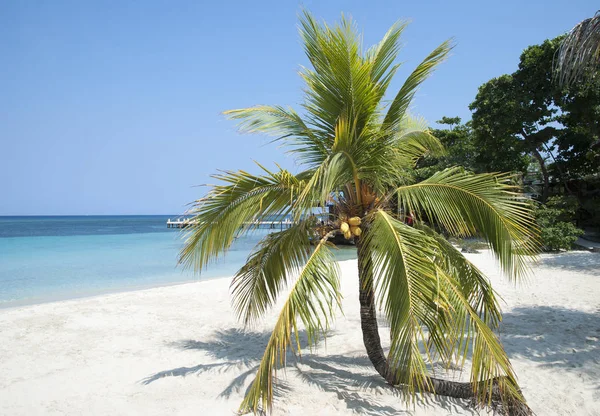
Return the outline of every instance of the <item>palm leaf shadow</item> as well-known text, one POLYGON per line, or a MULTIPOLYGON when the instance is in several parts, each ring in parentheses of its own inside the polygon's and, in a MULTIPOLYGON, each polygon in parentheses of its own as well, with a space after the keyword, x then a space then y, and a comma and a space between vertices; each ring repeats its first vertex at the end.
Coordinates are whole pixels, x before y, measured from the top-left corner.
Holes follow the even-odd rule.
MULTIPOLYGON (((368 391, 374 392, 376 396, 393 396, 400 397, 402 393, 397 389, 390 386, 374 372, 371 364, 360 350, 352 354, 319 356, 313 353, 305 353, 300 358, 289 353, 283 371, 294 371, 303 382, 322 391, 334 394, 353 412, 366 415, 387 415, 412 414, 409 410, 405 411, 381 403, 371 396, 366 396, 361 392, 368 391)), ((167 377, 185 377, 193 374, 198 375, 208 372, 239 372, 217 397, 228 398, 235 394, 241 393, 246 382, 255 375, 263 352, 262 348, 247 348, 248 345, 266 345, 270 336, 270 332, 255 332, 236 329, 216 331, 211 341, 183 340, 167 344, 176 349, 201 351, 218 362, 187 367, 178 367, 158 372, 143 379, 139 383, 146 385, 167 377)), ((454 399, 444 398, 436 398, 435 403, 449 409, 464 411, 466 404, 454 399)), ((281 397, 292 389, 282 378, 277 378, 274 390, 275 397, 281 397)), ((416 398, 419 406, 429 404, 431 399, 427 395, 416 398)), ((302 330, 299 337, 305 340, 306 334, 302 330)))

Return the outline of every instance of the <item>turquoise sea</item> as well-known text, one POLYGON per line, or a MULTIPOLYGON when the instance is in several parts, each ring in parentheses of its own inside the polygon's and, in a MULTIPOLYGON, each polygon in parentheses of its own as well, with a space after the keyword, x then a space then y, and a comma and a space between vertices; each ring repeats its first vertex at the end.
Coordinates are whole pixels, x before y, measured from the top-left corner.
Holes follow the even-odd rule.
MULTIPOLYGON (((226 256, 198 275, 177 266, 177 257, 183 243, 183 234, 179 229, 166 229, 167 216, 49 216, 45 217, 0 217, 0 308, 74 298, 208 279, 232 276, 244 262, 251 250, 269 230, 258 230, 237 239, 226 256)), ((340 249, 335 253, 339 259, 353 258, 353 249, 340 249)))

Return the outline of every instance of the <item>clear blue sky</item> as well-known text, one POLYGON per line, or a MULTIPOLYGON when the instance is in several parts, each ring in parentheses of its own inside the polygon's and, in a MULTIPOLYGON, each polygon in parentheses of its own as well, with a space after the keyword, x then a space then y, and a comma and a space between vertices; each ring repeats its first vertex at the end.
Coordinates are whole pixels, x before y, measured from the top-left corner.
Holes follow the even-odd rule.
POLYGON ((444 115, 470 118, 468 107, 479 85, 493 77, 514 71, 523 48, 563 33, 579 21, 594 14, 599 4, 592 1, 410 1, 210 1, 32 1, 4 0, 0 4, 0 215, 137 214, 182 213, 187 203, 201 196, 206 190, 192 186, 210 182, 209 175, 217 169, 254 169, 252 159, 272 167, 275 160, 294 170, 293 162, 261 136, 237 135, 234 124, 221 116, 223 110, 258 104, 281 104, 297 106, 301 100, 301 84, 297 72, 299 65, 306 64, 297 33, 297 17, 302 5, 329 22, 339 19, 341 11, 354 17, 365 34, 365 46, 375 43, 396 19, 412 20, 404 38, 403 67, 394 86, 398 87, 400 82, 429 51, 451 36, 458 42, 452 56, 419 91, 412 110, 433 123, 444 115))

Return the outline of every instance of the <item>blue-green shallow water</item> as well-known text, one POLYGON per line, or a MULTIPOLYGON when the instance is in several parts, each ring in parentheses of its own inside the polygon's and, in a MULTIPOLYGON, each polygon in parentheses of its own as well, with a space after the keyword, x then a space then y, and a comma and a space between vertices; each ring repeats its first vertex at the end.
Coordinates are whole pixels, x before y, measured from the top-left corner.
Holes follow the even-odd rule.
MULTIPOLYGON (((177 255, 183 244, 181 231, 166 228, 167 216, 105 216, 101 217, 0 217, 0 308, 107 293, 187 282, 197 280, 232 276, 244 262, 253 247, 269 231, 263 230, 238 238, 227 255, 198 275, 177 266, 177 255)), ((354 257, 354 250, 350 249, 336 250, 336 256, 341 260, 354 257)))

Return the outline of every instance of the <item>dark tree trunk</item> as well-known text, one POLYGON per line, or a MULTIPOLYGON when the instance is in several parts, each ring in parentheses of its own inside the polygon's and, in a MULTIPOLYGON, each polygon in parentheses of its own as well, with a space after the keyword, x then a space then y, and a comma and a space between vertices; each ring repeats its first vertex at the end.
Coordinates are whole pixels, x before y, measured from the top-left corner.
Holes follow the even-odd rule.
POLYGON ((365 254, 360 237, 356 242, 358 262, 359 278, 359 293, 361 324, 363 336, 363 341, 369 358, 377 372, 385 379, 389 382, 387 361, 381 345, 376 315, 372 267, 371 261, 365 254))
MULTIPOLYGON (((376 315, 372 263, 364 248, 361 238, 357 238, 356 241, 359 278, 359 294, 361 325, 363 340, 367 354, 376 371, 385 379, 387 383, 395 387, 402 388, 402 386, 398 386, 393 373, 389 367, 381 343, 376 315)), ((459 382, 429 377, 429 384, 426 388, 426 392, 455 398, 471 400, 475 404, 472 382, 459 382)), ((492 406, 502 414, 513 416, 527 416, 533 414, 526 404, 519 402, 503 403, 499 389, 494 386, 492 394, 492 406)), ((368 226, 364 225, 363 229, 367 230, 368 226)))
POLYGON ((542 156, 536 148, 532 152, 533 156, 535 157, 539 164, 541 169, 544 183, 541 198, 541 203, 545 203, 548 197, 549 189, 549 174, 546 165, 545 161, 542 156))

